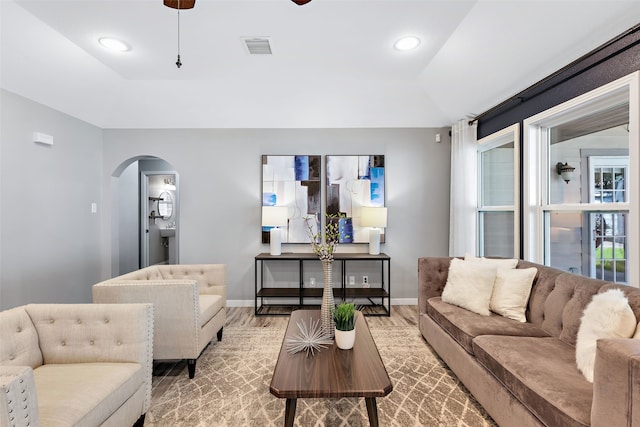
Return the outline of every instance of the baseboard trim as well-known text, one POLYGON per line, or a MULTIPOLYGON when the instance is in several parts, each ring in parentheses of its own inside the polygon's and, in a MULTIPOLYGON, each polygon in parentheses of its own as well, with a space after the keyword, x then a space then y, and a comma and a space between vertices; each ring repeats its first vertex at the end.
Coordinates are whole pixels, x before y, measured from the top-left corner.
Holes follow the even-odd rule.
POLYGON ((227 300, 227 307, 254 307, 255 301, 253 300, 227 300))
POLYGON ((396 299, 392 298, 391 301, 391 305, 417 305, 418 303, 418 299, 416 298, 398 298, 396 299))
MULTIPOLYGON (((253 300, 227 300, 227 307, 254 307, 255 301, 253 300)), ((391 298, 391 305, 417 305, 418 303, 417 298, 396 298, 398 299, 391 298)))

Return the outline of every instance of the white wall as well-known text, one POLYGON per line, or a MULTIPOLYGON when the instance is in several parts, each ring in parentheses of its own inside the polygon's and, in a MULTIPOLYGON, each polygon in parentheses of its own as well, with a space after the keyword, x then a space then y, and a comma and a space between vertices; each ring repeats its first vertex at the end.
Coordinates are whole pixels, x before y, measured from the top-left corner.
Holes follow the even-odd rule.
POLYGON ((96 127, 6 91, 0 92, 1 115, 0 204, 0 307, 4 309, 27 303, 48 302, 89 302, 91 298, 90 286, 100 280, 103 261, 101 240, 102 184, 102 130, 96 127), (32 136, 34 131, 54 136, 54 146, 33 143, 32 136), (91 205, 97 203, 98 213, 91 214, 91 205))
MULTIPOLYGON (((228 299, 252 301, 254 293, 254 256, 261 252, 268 252, 268 245, 260 244, 261 155, 308 154, 384 154, 386 170, 386 197, 389 210, 387 242, 381 249, 391 256, 392 298, 417 298, 417 258, 421 256, 446 256, 448 252, 450 146, 447 129, 382 129, 309 129, 183 130, 104 130, 104 203, 110 205, 114 171, 124 162, 131 158, 147 155, 159 157, 170 163, 180 175, 180 263, 226 263, 228 267, 228 299), (443 143, 435 143, 435 133, 441 133, 443 143)), ((338 251, 367 252, 367 245, 342 245, 338 251)), ((309 245, 284 245, 283 251, 310 251, 309 245)), ((112 227, 109 213, 102 219, 106 234, 117 233, 112 227)), ((112 248, 107 248, 104 267, 111 268, 109 254, 112 248)))

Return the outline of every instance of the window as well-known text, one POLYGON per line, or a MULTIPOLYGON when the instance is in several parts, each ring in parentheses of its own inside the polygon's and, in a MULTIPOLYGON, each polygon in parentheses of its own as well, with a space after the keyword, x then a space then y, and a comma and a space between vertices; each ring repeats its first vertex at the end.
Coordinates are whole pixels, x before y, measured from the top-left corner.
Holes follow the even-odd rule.
POLYGON ((479 256, 519 257, 519 215, 517 207, 519 203, 519 125, 514 125, 478 141, 478 167, 477 252, 479 256))
POLYGON ((622 283, 637 283, 639 272, 640 225, 638 219, 639 189, 629 183, 639 182, 638 90, 640 73, 636 72, 575 99, 525 120, 524 163, 524 255, 525 259, 591 277, 622 283), (574 168, 571 176, 561 176, 557 166, 566 164, 574 168))

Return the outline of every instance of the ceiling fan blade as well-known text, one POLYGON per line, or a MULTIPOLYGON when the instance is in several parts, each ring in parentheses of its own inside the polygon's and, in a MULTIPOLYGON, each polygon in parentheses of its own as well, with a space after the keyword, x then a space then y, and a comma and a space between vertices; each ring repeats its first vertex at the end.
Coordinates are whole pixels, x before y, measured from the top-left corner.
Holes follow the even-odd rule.
POLYGON ((312 0, 291 0, 298 5, 301 5, 299 6, 306 4, 310 2, 312 0))
POLYGON ((195 4, 195 0, 164 0, 164 5, 171 8, 177 9, 179 8, 180 10, 185 9, 189 9, 193 8, 195 4), (178 8, 178 4, 179 2, 179 6, 178 8))

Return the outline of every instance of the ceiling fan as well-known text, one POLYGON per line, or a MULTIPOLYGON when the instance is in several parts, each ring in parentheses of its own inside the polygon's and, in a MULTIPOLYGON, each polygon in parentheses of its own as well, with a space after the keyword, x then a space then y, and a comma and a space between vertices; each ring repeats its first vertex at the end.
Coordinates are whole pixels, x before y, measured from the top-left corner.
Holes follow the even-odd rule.
MULTIPOLYGON (((164 5, 170 8, 177 9, 178 11, 178 52, 176 64, 177 68, 181 68, 182 64, 180 53, 180 10, 189 9, 194 8, 196 0, 163 0, 164 5)), ((301 6, 311 1, 312 0, 291 0, 296 4, 301 6)))
MULTIPOLYGON (((189 9, 193 8, 195 4, 195 0, 164 0, 164 5, 171 8, 178 9, 189 9)), ((310 2, 312 0, 291 0, 296 4, 301 6, 310 2)))

